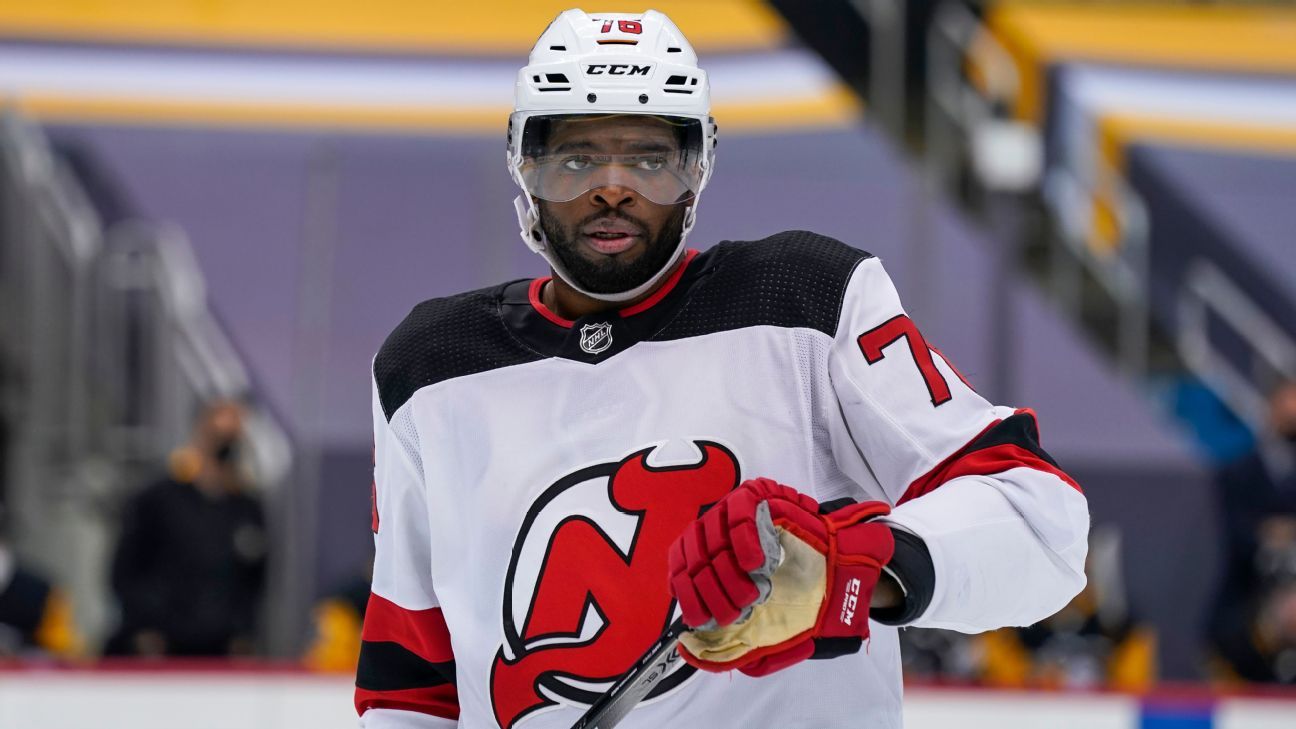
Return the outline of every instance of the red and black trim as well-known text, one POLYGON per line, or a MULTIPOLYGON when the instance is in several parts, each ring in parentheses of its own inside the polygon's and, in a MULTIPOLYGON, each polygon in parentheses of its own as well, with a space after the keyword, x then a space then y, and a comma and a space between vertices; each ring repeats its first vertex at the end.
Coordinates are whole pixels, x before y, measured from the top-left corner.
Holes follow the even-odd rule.
POLYGON ((694 249, 687 250, 681 263, 663 283, 649 297, 638 303, 622 309, 618 313, 623 318, 638 315, 659 304, 669 294, 675 290, 684 273, 700 252, 694 249))
POLYGON ((550 309, 542 302, 541 295, 544 287, 553 277, 544 277, 532 280, 528 288, 527 298, 532 308, 548 321, 559 327, 570 328, 574 325, 574 321, 562 317, 550 309))
POLYGON ((756 326, 815 329, 833 337, 839 320, 847 285, 857 265, 871 255, 832 239, 806 231, 786 231, 759 241, 721 243, 702 253, 688 252, 684 261, 648 299, 619 311, 600 312, 572 321, 556 315, 539 300, 546 279, 524 280, 421 303, 387 339, 375 360, 374 373, 383 410, 389 419, 419 389, 447 380, 557 356, 596 365, 642 341, 670 341, 756 326), (580 347, 582 330, 592 325, 610 338, 609 345, 589 354, 580 347))
MULTIPOLYGON (((616 313, 622 318, 638 315, 647 311, 658 304, 675 289, 686 270, 699 253, 697 249, 688 249, 674 270, 652 294, 636 304, 621 309, 616 313)), ((553 279, 548 276, 532 280, 528 288, 527 298, 532 308, 545 319, 558 327, 569 328, 574 327, 575 321, 563 318, 544 304, 541 297, 544 286, 553 279)))
POLYGON ((516 338, 537 353, 596 364, 609 358, 656 333, 673 315, 697 278, 697 270, 707 257, 689 249, 674 270, 647 299, 626 308, 595 313, 572 320, 561 317, 542 302, 543 287, 551 281, 551 277, 515 282, 505 286, 499 310, 505 326, 516 338), (607 346, 587 351, 581 347, 583 334, 592 326, 608 337, 607 346), (703 259, 695 266, 693 261, 703 259))
POLYGON ((1008 418, 994 421, 969 443, 912 483, 898 501, 897 505, 929 493, 949 481, 962 476, 977 475, 990 476, 1015 468, 1024 467, 1052 474, 1082 493, 1081 487, 1057 465, 1056 461, 1040 446, 1036 416, 1032 410, 1023 409, 1008 418))
MULTIPOLYGON (((939 407, 952 399, 952 394, 947 381, 936 366, 933 357, 934 348, 930 347, 911 320, 905 314, 899 314, 859 336, 857 342, 868 364, 873 365, 885 359, 885 350, 903 338, 907 341, 912 357, 922 376, 933 407, 939 407)), ((960 379, 966 384, 966 380, 959 375, 960 379)))
POLYGON ((602 362, 642 341, 671 341, 757 326, 815 329, 831 336, 835 334, 849 280, 859 263, 872 255, 829 238, 805 231, 787 231, 756 242, 723 242, 702 253, 689 251, 681 264, 648 299, 624 309, 593 314, 569 322, 544 306, 539 296, 547 279, 516 281, 503 287, 500 309, 505 331, 536 353, 595 364, 602 362), (586 353, 580 346, 582 330, 595 325, 610 331, 610 346, 593 354, 586 353))
MULTIPOLYGON (((1040 445, 1035 412, 1024 409, 1005 419, 995 420, 967 444, 927 473, 913 482, 898 501, 898 505, 932 492, 945 483, 961 476, 976 475, 991 476, 1011 469, 1024 467, 1052 474, 1079 492, 1081 487, 1064 472, 1040 445)), ((900 606, 888 609, 875 609, 870 612, 870 618, 886 625, 905 625, 920 617, 929 605, 934 594, 936 578, 930 552, 921 538, 901 529, 892 529, 896 548, 886 569, 901 583, 906 597, 900 606)))
POLYGON ((386 708, 417 712, 457 720, 459 712, 454 658, 448 630, 441 609, 408 610, 376 594, 371 594, 366 611, 356 683, 355 706, 360 715, 370 708, 386 708))

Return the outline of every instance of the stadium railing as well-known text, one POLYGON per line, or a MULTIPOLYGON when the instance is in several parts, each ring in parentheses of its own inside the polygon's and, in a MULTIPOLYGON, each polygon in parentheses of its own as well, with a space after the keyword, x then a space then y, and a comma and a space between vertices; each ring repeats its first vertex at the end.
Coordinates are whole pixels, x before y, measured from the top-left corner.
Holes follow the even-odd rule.
POLYGON ((1113 349, 1117 365, 1132 378, 1146 378, 1158 343, 1168 343, 1178 364, 1202 380, 1254 433, 1264 429, 1264 393, 1274 373, 1296 373, 1296 341, 1266 314, 1264 306, 1220 268, 1201 261, 1176 295, 1175 311, 1154 316, 1150 299, 1149 216, 1145 202, 1123 173, 1099 154, 1095 167, 1081 171, 1043 163, 1046 130, 1014 116, 1024 91, 1017 62, 965 3, 944 2, 928 32, 925 138, 928 175, 945 190, 964 193, 973 185, 981 200, 998 196, 1022 207, 1038 202, 1047 213, 1051 234, 1043 280, 1052 296, 1075 321, 1087 323, 1101 341, 1114 328, 1113 349), (1210 333, 1220 325, 1228 328, 1233 343, 1242 342, 1257 365, 1243 365, 1210 333), (1153 319, 1174 322, 1164 339, 1158 340, 1153 319))
MULTIPOLYGON (((173 226, 134 219, 106 225, 68 166, 61 161, 40 129, 9 109, 0 114, 0 350, 5 385, 0 403, 11 434, 9 473, 4 474, 17 550, 71 592, 80 628, 92 639, 102 636, 113 621, 104 579, 115 528, 115 510, 127 491, 160 472, 170 452, 187 438, 200 404, 214 397, 248 397, 255 388, 227 334, 207 306, 202 278, 185 234, 173 226)), ((251 402, 247 439, 258 482, 271 492, 287 480, 292 462, 292 445, 278 418, 265 406, 251 402)))

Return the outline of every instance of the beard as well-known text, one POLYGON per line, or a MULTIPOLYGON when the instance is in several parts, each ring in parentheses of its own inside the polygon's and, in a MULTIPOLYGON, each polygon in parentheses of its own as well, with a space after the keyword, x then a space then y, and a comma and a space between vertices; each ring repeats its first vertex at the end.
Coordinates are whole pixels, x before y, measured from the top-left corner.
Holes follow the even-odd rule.
POLYGON ((545 203, 540 201, 540 225, 554 254, 574 284, 586 291, 597 294, 617 294, 632 290, 646 283, 669 263, 679 244, 687 205, 679 204, 658 231, 654 232, 641 220, 629 214, 610 208, 597 212, 571 226, 563 226, 553 215, 545 213, 545 203), (642 254, 633 259, 622 260, 620 256, 600 256, 594 261, 583 255, 578 241, 581 235, 580 229, 596 220, 605 218, 621 219, 632 223, 644 232, 647 244, 642 254))

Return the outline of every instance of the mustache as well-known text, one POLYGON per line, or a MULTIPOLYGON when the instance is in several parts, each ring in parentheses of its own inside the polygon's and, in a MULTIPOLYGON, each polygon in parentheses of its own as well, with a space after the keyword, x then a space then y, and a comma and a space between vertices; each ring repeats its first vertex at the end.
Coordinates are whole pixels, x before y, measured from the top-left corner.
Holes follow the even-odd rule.
POLYGON ((583 219, 577 224, 573 226, 573 230, 580 230, 600 220, 621 220, 629 223, 635 226, 640 230, 646 232, 650 231, 649 226, 643 221, 634 216, 613 208, 607 208, 590 215, 583 219))

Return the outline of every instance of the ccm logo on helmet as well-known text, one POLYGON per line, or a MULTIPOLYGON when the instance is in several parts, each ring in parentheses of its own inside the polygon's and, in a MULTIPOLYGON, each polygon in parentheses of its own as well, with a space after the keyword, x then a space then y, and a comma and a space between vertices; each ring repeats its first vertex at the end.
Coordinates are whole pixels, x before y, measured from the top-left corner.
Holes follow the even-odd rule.
POLYGON ((644 66, 629 64, 589 64, 586 70, 586 75, 631 75, 648 76, 653 66, 649 65, 644 66))

